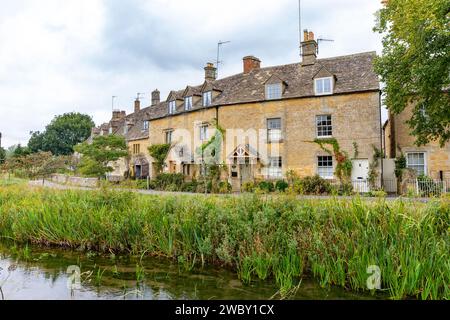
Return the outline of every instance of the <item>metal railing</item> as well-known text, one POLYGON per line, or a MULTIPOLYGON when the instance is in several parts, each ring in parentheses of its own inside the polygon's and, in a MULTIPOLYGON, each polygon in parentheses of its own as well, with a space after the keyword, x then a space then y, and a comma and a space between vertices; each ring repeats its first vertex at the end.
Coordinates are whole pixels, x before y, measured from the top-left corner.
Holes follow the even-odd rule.
POLYGON ((405 183, 406 189, 406 193, 421 197, 438 197, 444 194, 450 193, 450 180, 435 180, 426 178, 424 179, 407 180, 405 183))

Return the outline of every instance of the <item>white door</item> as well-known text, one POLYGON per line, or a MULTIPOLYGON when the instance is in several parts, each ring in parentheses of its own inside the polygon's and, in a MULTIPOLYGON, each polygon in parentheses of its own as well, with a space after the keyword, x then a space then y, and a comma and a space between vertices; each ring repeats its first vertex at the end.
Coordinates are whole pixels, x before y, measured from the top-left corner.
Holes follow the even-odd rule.
POLYGON ((369 168, 369 160, 367 159, 355 159, 357 160, 352 160, 353 165, 352 174, 352 182, 354 187, 354 191, 356 192, 363 193, 369 192, 370 190, 369 184, 367 178, 368 180, 369 168))

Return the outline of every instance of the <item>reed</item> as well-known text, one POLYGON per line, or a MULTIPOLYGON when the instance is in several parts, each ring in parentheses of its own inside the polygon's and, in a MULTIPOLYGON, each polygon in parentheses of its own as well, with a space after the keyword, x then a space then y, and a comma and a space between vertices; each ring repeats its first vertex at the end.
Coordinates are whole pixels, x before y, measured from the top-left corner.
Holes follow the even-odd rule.
MULTIPOLYGON (((449 218, 450 198, 436 199, 427 204, 400 200, 388 203, 384 200, 368 201, 358 198, 350 200, 299 200, 290 196, 270 197, 250 196, 230 197, 184 195, 180 196, 147 196, 111 190, 93 191, 60 191, 9 186, 0 188, 0 236, 19 242, 60 246, 109 253, 142 254, 172 258, 187 265, 220 265, 234 269, 245 284, 257 279, 273 279, 280 287, 280 293, 286 293, 300 282, 303 276, 312 276, 324 287, 334 285, 356 291, 367 290, 368 266, 375 265, 381 269, 381 287, 391 298, 450 299, 449 218)), ((139 282, 143 274, 137 268, 136 277, 139 282)))

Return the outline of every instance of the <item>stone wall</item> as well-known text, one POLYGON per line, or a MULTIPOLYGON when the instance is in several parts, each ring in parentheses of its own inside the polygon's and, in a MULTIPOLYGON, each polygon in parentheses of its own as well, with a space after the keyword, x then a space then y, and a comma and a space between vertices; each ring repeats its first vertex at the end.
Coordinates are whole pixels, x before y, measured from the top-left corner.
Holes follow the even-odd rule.
POLYGON ((94 188, 98 187, 99 183, 99 179, 97 178, 86 178, 80 177, 70 176, 59 174, 55 174, 51 176, 51 181, 56 183, 68 185, 73 186, 83 187, 94 188))

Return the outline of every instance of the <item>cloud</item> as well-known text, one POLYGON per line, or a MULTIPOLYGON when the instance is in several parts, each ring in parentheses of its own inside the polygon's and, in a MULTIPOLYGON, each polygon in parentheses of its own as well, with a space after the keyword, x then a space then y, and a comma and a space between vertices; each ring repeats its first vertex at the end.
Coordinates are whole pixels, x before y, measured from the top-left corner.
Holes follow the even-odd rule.
MULTIPOLYGON (((55 115, 75 111, 91 114, 97 123, 107 121, 110 116, 112 95, 119 96, 116 106, 131 112, 134 98, 137 92, 148 92, 144 103, 149 103, 149 93, 155 88, 160 89, 164 98, 170 90, 201 83, 205 63, 216 59, 217 41, 231 40, 222 50, 220 75, 225 76, 241 72, 243 56, 251 54, 260 57, 264 66, 291 63, 299 60, 298 0, 228 0, 193 0, 189 1, 163 0, 66 0, 17 0, 4 3, 0 12, 0 130, 3 134, 3 146, 18 143, 26 144, 31 130, 42 130, 55 115)), ((377 0, 303 0, 303 27, 315 31, 316 35, 335 40, 320 44, 320 56, 325 57, 381 49, 380 37, 372 32, 375 11, 380 7, 377 0)))

